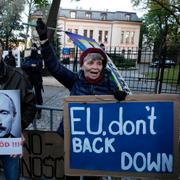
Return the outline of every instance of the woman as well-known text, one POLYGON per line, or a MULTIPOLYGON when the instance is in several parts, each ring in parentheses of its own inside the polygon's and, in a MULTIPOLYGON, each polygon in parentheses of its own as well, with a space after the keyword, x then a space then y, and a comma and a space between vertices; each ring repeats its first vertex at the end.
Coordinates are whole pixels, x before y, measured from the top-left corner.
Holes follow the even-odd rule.
MULTIPOLYGON (((41 52, 46 66, 53 76, 70 91, 70 95, 78 95, 76 96, 83 95, 114 95, 116 99, 120 100, 124 100, 127 94, 127 93, 123 91, 119 91, 118 87, 114 81, 112 80, 112 76, 110 71, 106 67, 107 61, 107 57, 103 50, 96 48, 90 48, 86 50, 81 54, 79 62, 81 69, 78 73, 74 73, 62 65, 58 60, 54 51, 47 38, 47 28, 41 19, 38 19, 36 29, 40 39, 42 49, 41 52)), ((63 135, 63 126, 61 125, 59 130, 61 135, 63 135)), ((84 179, 99 179, 99 177, 87 177, 84 179)), ((69 177, 69 179, 75 179, 75 177, 69 177)))
POLYGON ((118 87, 115 82, 111 79, 112 77, 111 73, 106 67, 107 61, 107 57, 103 50, 96 48, 90 48, 86 50, 81 54, 80 58, 80 62, 81 70, 77 73, 72 72, 61 64, 58 59, 52 47, 48 41, 47 36, 47 27, 41 19, 38 19, 36 29, 39 35, 40 40, 42 49, 41 52, 45 62, 45 64, 52 75, 70 91, 70 95, 114 95, 116 99, 120 100, 124 100, 127 94, 127 93, 123 91, 119 91, 118 87))

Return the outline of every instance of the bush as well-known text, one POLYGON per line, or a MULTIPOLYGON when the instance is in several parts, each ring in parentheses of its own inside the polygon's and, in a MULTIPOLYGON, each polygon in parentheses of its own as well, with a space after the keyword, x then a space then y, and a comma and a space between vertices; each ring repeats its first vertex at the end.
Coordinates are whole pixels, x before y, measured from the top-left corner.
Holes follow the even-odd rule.
POLYGON ((125 59, 123 55, 119 54, 108 54, 109 56, 112 60, 116 66, 116 67, 121 68, 129 68, 137 66, 136 65, 136 60, 134 59, 125 59))
POLYGON ((114 64, 119 68, 129 68, 137 66, 136 65, 136 64, 135 60, 127 59, 123 62, 121 62, 117 64, 114 64))

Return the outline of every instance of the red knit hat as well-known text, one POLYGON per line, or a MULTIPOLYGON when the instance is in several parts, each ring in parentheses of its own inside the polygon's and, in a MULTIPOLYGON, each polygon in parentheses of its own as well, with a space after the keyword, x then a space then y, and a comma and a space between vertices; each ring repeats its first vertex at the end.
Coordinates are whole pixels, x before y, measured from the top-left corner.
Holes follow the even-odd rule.
POLYGON ((107 56, 103 50, 99 48, 89 48, 84 51, 83 52, 80 56, 80 58, 79 62, 80 66, 82 66, 84 62, 84 58, 90 53, 99 53, 103 58, 103 62, 102 60, 103 64, 103 67, 105 67, 107 63, 107 56))

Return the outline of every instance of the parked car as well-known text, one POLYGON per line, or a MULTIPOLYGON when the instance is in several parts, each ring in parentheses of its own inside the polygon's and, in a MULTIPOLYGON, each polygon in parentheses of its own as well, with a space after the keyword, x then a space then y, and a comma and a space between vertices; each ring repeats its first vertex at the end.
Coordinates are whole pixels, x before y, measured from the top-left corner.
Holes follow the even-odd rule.
MULTIPOLYGON (((169 68, 173 66, 173 68, 176 64, 175 61, 168 59, 166 59, 165 62, 164 67, 165 67, 169 68)), ((155 68, 162 66, 159 60, 156 61, 150 64, 150 67, 155 68)))

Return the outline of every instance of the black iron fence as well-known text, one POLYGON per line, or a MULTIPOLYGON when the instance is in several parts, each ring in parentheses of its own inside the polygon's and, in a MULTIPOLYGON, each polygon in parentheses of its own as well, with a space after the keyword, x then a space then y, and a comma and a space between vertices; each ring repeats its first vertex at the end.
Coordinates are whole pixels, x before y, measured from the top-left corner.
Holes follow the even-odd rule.
MULTIPOLYGON (((180 94, 180 63, 177 59, 175 60, 169 59, 162 62, 154 59, 154 52, 150 49, 145 49, 140 51, 136 48, 106 48, 106 52, 112 60, 118 69, 131 90, 132 92, 155 93, 163 93, 180 94)), ((63 60, 65 65, 66 66, 74 71, 78 71, 79 67, 78 60, 80 53, 75 54, 73 50, 73 54, 70 55, 70 61, 63 60)))

